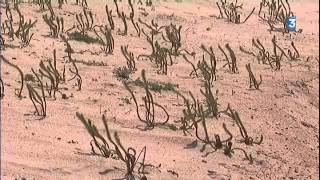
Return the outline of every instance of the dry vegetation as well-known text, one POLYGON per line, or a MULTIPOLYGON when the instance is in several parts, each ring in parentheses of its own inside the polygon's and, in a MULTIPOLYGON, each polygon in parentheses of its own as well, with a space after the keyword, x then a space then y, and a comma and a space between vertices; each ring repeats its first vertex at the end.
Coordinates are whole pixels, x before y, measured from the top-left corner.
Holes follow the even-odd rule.
MULTIPOLYGON (((318 20, 310 15, 304 16, 300 7, 287 0, 264 0, 247 3, 229 0, 221 0, 213 3, 203 2, 192 4, 165 2, 154 2, 150 0, 129 1, 88 2, 84 0, 30 0, 26 2, 19 0, 7 0, 1 4, 1 72, 0 85, 2 132, 1 161, 1 178, 54 179, 205 179, 277 179, 282 178, 305 179, 317 179, 319 175, 319 117, 319 71, 318 20), (287 32, 285 22, 289 15, 298 15, 305 26, 294 32, 287 32)), ((310 13, 315 2, 309 2, 310 13)))

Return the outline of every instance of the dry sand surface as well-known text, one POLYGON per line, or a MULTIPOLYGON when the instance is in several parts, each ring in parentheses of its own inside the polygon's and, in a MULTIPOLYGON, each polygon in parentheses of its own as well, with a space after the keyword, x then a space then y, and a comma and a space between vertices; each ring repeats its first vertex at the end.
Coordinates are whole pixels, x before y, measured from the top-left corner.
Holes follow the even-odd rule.
MULTIPOLYGON (((124 147, 133 147, 139 152, 145 145, 147 149, 145 174, 150 179, 319 179, 319 1, 291 1, 292 10, 297 17, 297 29, 303 29, 302 33, 283 34, 279 32, 268 32, 269 26, 259 19, 257 9, 246 23, 237 25, 218 18, 219 11, 214 2, 201 1, 182 3, 172 2, 157 2, 151 7, 135 4, 135 22, 139 17, 149 24, 153 18, 160 26, 172 23, 182 25, 181 36, 182 48, 196 53, 195 61, 189 54, 188 59, 196 64, 202 57, 201 43, 207 47, 212 46, 217 59, 217 80, 213 82, 212 89, 214 96, 218 97, 218 111, 224 111, 229 105, 238 112, 249 135, 255 140, 263 134, 263 144, 246 145, 238 141, 242 139, 236 122, 226 115, 222 114, 217 119, 208 117, 206 122, 210 139, 219 134, 224 141, 228 136, 221 126, 224 122, 233 135, 232 143, 235 148, 242 148, 254 158, 251 164, 240 150, 236 150, 231 158, 225 155, 223 149, 219 149, 203 158, 204 154, 214 150, 208 146, 204 152, 200 152, 203 143, 197 140, 197 146, 190 147, 190 143, 197 139, 194 128, 185 136, 182 130, 173 130, 165 126, 156 126, 153 130, 142 131, 145 124, 138 119, 135 105, 129 93, 113 74, 115 68, 127 65, 120 47, 125 44, 135 56, 151 53, 151 48, 144 35, 138 37, 130 21, 128 21, 128 36, 117 35, 117 30, 112 31, 115 42, 113 55, 105 55, 96 42, 90 44, 73 40, 69 41, 74 51, 72 58, 77 60, 76 65, 82 78, 82 89, 78 92, 75 79, 59 85, 60 91, 69 98, 64 100, 58 91, 56 100, 47 96, 47 116, 41 120, 33 114, 35 110, 25 85, 21 100, 15 95, 21 84, 18 71, 2 61, 1 66, 1 77, 4 83, 4 96, 1 102, 1 179, 122 179, 126 173, 126 166, 122 161, 93 155, 90 146, 91 137, 81 122, 76 116, 76 112, 82 113, 86 118, 90 118, 105 137, 105 131, 101 118, 105 114, 111 132, 117 132, 124 147), (259 38, 269 51, 273 53, 271 40, 275 34, 279 44, 287 51, 292 40, 300 53, 300 60, 290 61, 284 57, 279 71, 272 70, 269 65, 258 63, 256 58, 240 51, 239 45, 254 51, 251 42, 252 38, 259 38), (229 43, 236 55, 239 73, 230 73, 223 60, 224 56, 217 47, 229 43), (262 76, 262 83, 259 90, 249 89, 249 77, 245 65, 250 63, 256 77, 262 76), (84 62, 103 62, 106 66, 88 65, 84 62), (144 17, 142 7, 149 14, 144 17), (129 104, 124 100, 129 98, 129 104)), ((24 74, 32 74, 31 69, 39 70, 39 62, 53 57, 54 48, 57 55, 57 67, 61 72, 65 64, 67 80, 73 76, 68 70, 73 64, 67 61, 64 42, 59 38, 52 38, 48 27, 41 17, 50 11, 39 12, 39 6, 29 3, 21 3, 19 7, 26 20, 37 20, 35 27, 31 29, 34 34, 29 46, 19 48, 20 41, 17 37, 14 41, 2 34, 7 48, 0 53, 9 61, 19 66, 24 74)), ((165 82, 179 85, 177 90, 189 98, 188 91, 192 92, 197 99, 204 100, 199 90, 205 88, 201 78, 189 77, 192 67, 181 56, 173 57, 173 65, 168 67, 168 75, 158 74, 156 64, 148 60, 140 59, 136 60, 137 71, 129 77, 134 80, 141 76, 142 69, 146 70, 147 80, 165 82)), ((155 102, 163 106, 170 116, 168 123, 180 128, 179 120, 183 116, 184 100, 171 91, 151 92, 155 102)), ((82 7, 70 0, 58 10, 55 0, 53 6, 55 14, 65 19, 65 29, 72 27, 76 22, 75 14, 82 12, 82 7)), ((115 16, 116 10, 112 1, 88 1, 89 8, 93 13, 96 26, 108 24, 105 8, 106 2, 115 16)), ((143 88, 131 84, 144 117, 144 111, 141 97, 145 95, 143 88)), ((259 1, 244 1, 244 11, 247 15, 254 6, 258 9, 259 1)), ((128 16, 130 11, 128 4, 124 1, 118 5, 128 16)), ((123 24, 118 17, 114 17, 116 29, 123 30, 123 24)), ((156 108, 156 121, 162 121, 164 117, 162 111, 156 108)), ((6 18, 4 4, 2 4, 2 23, 6 18)), ((18 14, 13 10, 14 21, 18 23, 18 14)), ((164 44, 160 37, 161 46, 171 47, 168 43, 164 44)), ((134 172, 136 179, 140 178, 136 168, 134 172)), ((93 31, 87 33, 92 37, 96 37, 93 31)), ((201 127, 200 137, 204 137, 201 127)))

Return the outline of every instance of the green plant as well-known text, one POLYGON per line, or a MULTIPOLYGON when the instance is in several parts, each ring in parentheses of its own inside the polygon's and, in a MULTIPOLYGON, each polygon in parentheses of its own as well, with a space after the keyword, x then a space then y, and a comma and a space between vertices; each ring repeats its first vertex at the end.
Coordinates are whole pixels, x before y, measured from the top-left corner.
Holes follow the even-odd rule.
MULTIPOLYGON (((143 21, 139 18, 138 20, 140 24, 141 24, 148 28, 150 31, 149 33, 147 32, 142 28, 141 31, 144 35, 145 36, 147 41, 150 45, 152 49, 152 51, 150 55, 145 55, 143 54, 138 56, 138 60, 139 59, 143 57, 147 58, 152 61, 156 58, 158 52, 159 55, 159 50, 164 49, 164 47, 160 47, 159 42, 156 41, 156 35, 161 33, 161 29, 165 28, 165 26, 160 26, 156 23, 154 19, 151 20, 151 24, 147 24, 147 23, 143 21), (158 44, 158 47, 156 47, 156 44, 158 44)), ((171 55, 170 51, 166 50, 167 51, 166 54, 169 54, 171 57, 171 55)))
POLYGON ((183 117, 181 117, 179 121, 175 121, 176 123, 180 123, 181 125, 179 129, 181 129, 186 137, 187 133, 192 134, 188 131, 195 127, 195 122, 196 124, 195 118, 200 116, 199 110, 200 106, 200 102, 198 100, 196 101, 190 90, 189 93, 189 94, 192 99, 193 103, 178 91, 175 91, 176 95, 182 97, 184 101, 184 105, 185 109, 183 109, 183 117))
POLYGON ((131 22, 135 29, 137 33, 138 37, 140 37, 141 32, 138 22, 136 22, 134 21, 134 17, 135 13, 134 15, 134 10, 132 2, 132 0, 128 0, 129 5, 131 10, 129 17, 131 21, 131 22))
POLYGON ((9 3, 6 3, 6 11, 5 11, 7 19, 6 19, 2 25, 2 29, 4 34, 6 34, 13 40, 14 40, 14 34, 15 34, 13 26, 13 18, 9 3), (6 30, 8 30, 7 34, 6 32, 6 30))
POLYGON ((199 110, 201 117, 202 118, 198 121, 197 121, 194 119, 193 118, 195 128, 196 130, 196 135, 197 139, 203 142, 204 144, 200 151, 201 152, 203 152, 208 144, 210 146, 214 149, 215 149, 215 141, 211 140, 208 133, 207 128, 205 117, 203 110, 203 109, 202 105, 199 106, 199 110), (200 137, 199 133, 198 122, 201 122, 204 132, 205 137, 203 138, 200 137))
POLYGON ((110 158, 111 157, 115 159, 119 159, 126 164, 126 173, 124 179, 134 179, 134 170, 137 165, 140 164, 140 166, 138 169, 138 173, 141 177, 146 179, 144 169, 145 165, 146 151, 146 147, 143 147, 139 154, 137 156, 137 151, 132 147, 125 149, 120 140, 118 133, 114 131, 114 138, 112 138, 105 115, 102 115, 102 121, 104 125, 106 132, 107 138, 105 138, 101 135, 96 126, 92 123, 90 119, 86 120, 83 115, 77 112, 76 115, 78 118, 84 125, 93 140, 90 143, 92 151, 96 155, 101 155, 106 158, 110 158), (100 150, 100 154, 97 154, 93 145, 100 150), (140 157, 142 154, 142 159, 140 163, 139 161, 140 157), (114 149, 110 148, 112 144, 114 149))
POLYGON ((272 63, 274 62, 276 67, 275 66, 275 70, 280 70, 281 66, 281 61, 284 54, 285 54, 283 50, 277 45, 275 35, 272 39, 273 46, 273 50, 274 56, 273 57, 269 57, 273 60, 269 60, 269 63, 272 69, 273 67, 272 63), (277 48, 280 48, 281 49, 281 53, 283 53, 279 56, 277 53, 277 48))
POLYGON ((54 11, 52 7, 52 3, 51 0, 45 0, 45 4, 46 4, 51 15, 51 17, 55 17, 54 11))
POLYGON ((225 44, 226 49, 230 52, 229 53, 231 61, 229 59, 227 55, 223 49, 219 44, 218 47, 223 54, 224 54, 225 58, 225 59, 227 62, 223 67, 227 66, 228 64, 229 71, 233 73, 238 73, 239 71, 237 65, 237 60, 234 52, 231 48, 229 44, 227 44, 229 43, 225 44))
POLYGON ((162 35, 164 40, 171 43, 171 47, 170 52, 172 55, 178 56, 179 54, 179 49, 181 46, 181 32, 182 26, 179 26, 177 29, 177 26, 171 23, 170 25, 165 27, 166 37, 163 35, 162 35))
POLYGON ((202 76, 203 79, 202 79, 204 82, 209 84, 212 85, 215 78, 215 74, 212 73, 215 73, 211 67, 210 69, 210 67, 206 61, 205 62, 204 54, 202 60, 203 61, 198 61, 197 68, 196 70, 200 70, 200 72, 202 76))
POLYGON ((119 18, 121 18, 121 14, 119 10, 119 8, 117 2, 119 0, 113 0, 116 7, 116 11, 119 18))
POLYGON ((97 35, 99 39, 102 44, 101 50, 107 55, 112 54, 114 49, 114 38, 113 38, 111 29, 110 29, 106 26, 103 27, 105 28, 100 27, 100 33, 102 33, 103 37, 99 35, 99 34, 95 29, 94 31, 96 35, 97 35))
POLYGON ((72 53, 74 53, 74 51, 69 42, 69 38, 68 40, 64 35, 60 35, 60 37, 63 41, 64 42, 66 47, 65 51, 67 54, 67 55, 69 62, 72 62, 73 61, 72 57, 72 53))
POLYGON ((152 94, 151 94, 145 74, 145 70, 143 69, 141 72, 141 74, 142 80, 144 84, 144 89, 146 94, 147 95, 142 98, 144 102, 144 105, 146 109, 145 117, 143 119, 139 112, 139 106, 136 98, 133 92, 125 81, 123 81, 123 83, 125 87, 131 95, 131 96, 134 101, 135 102, 137 115, 140 121, 146 124, 146 126, 144 130, 150 130, 154 128, 155 126, 159 125, 163 125, 168 122, 169 118, 169 116, 167 112, 164 107, 159 104, 154 102, 152 94), (165 113, 166 117, 164 121, 162 122, 156 122, 155 115, 155 107, 157 107, 159 108, 165 113))
MULTIPOLYGON (((191 65, 193 69, 189 74, 190 77, 194 75, 198 78, 199 76, 197 72, 198 68, 198 67, 191 62, 184 53, 183 55, 182 55, 185 61, 191 65)), ((192 58, 195 59, 195 56, 192 58)), ((199 61, 198 62, 199 64, 199 61)))
POLYGON ((253 8, 250 14, 241 22, 241 15, 242 13, 238 10, 243 8, 243 4, 241 4, 239 5, 237 0, 235 2, 231 2, 231 3, 226 0, 220 0, 220 4, 219 2, 216 2, 217 7, 218 6, 220 14, 220 18, 225 18, 230 22, 237 24, 245 23, 254 12, 255 8, 253 8))
POLYGON ((155 31, 151 31, 151 33, 149 36, 144 30, 143 28, 141 31, 145 36, 147 41, 150 45, 152 49, 152 51, 150 55, 139 55, 138 58, 139 60, 141 57, 145 57, 151 60, 154 58, 156 52, 155 52, 154 37, 155 34, 153 32, 155 31))
POLYGON ((210 117, 214 117, 217 118, 219 114, 218 107, 218 101, 217 103, 218 98, 214 97, 213 92, 212 94, 211 86, 207 83, 205 83, 205 90, 204 92, 201 88, 200 91, 204 99, 204 103, 200 102, 199 99, 196 99, 190 90, 188 93, 191 98, 191 100, 188 99, 183 95, 179 92, 175 90, 174 92, 178 95, 176 96, 182 97, 184 101, 184 105, 185 109, 183 109, 183 117, 181 117, 179 121, 174 121, 181 124, 180 130, 181 129, 182 129, 185 136, 187 134, 185 133, 190 133, 189 130, 195 127, 195 123, 200 122, 200 120, 196 120, 197 117, 200 117, 204 116, 204 118, 210 117))
POLYGON ((102 42, 99 38, 95 38, 90 36, 87 34, 83 34, 79 32, 71 32, 73 33, 69 33, 69 36, 70 40, 76 40, 74 41, 84 42, 88 44, 96 43, 99 44, 103 44, 102 42))
POLYGON ((131 73, 132 75, 133 71, 124 66, 123 67, 119 67, 114 69, 113 72, 114 76, 118 79, 116 80, 122 81, 129 80, 130 76, 131 73))
POLYGON ((293 41, 291 42, 291 46, 293 49, 292 51, 289 47, 286 54, 284 49, 277 43, 276 36, 274 35, 271 41, 272 41, 272 51, 268 51, 260 41, 257 37, 257 39, 252 39, 252 43, 253 47, 257 49, 259 51, 256 53, 249 50, 245 50, 244 48, 240 46, 240 50, 245 53, 256 57, 259 63, 267 64, 272 68, 270 69, 279 70, 281 69, 282 62, 284 57, 289 61, 296 61, 301 59, 300 55, 293 41))
POLYGON ((62 5, 65 4, 67 4, 67 0, 58 0, 58 8, 61 9, 62 9, 62 5))
POLYGON ((0 99, 3 99, 4 95, 4 84, 2 78, 0 78, 0 99))
POLYGON ((146 0, 146 6, 152 6, 152 0, 146 0))
POLYGON ((124 96, 126 97, 121 97, 121 101, 126 104, 131 104, 131 102, 132 98, 130 97, 124 96))
POLYGON ((52 1, 50 0, 33 0, 33 3, 39 6, 40 7, 40 11, 44 11, 45 10, 45 6, 47 2, 48 1, 52 1))
MULTIPOLYGON (((185 54, 183 54, 183 57, 185 61, 191 65, 193 69, 189 74, 190 77, 194 75, 198 78, 201 77, 203 78, 203 81, 209 83, 211 86, 213 83, 213 81, 215 81, 217 77, 216 78, 217 68, 217 64, 215 55, 213 51, 213 48, 211 47, 208 48, 203 45, 201 45, 201 49, 205 52, 204 53, 202 57, 202 60, 199 60, 196 65, 189 60, 185 54), (205 59, 205 54, 208 54, 210 58, 210 63, 209 65, 205 59)), ((193 53, 189 53, 186 51, 189 55, 192 55, 195 60, 195 54, 193 53)))
POLYGON ((40 79, 38 74, 32 69, 31 70, 37 79, 39 86, 41 90, 41 95, 37 92, 33 86, 28 83, 27 82, 27 86, 26 84, 29 93, 29 97, 31 100, 33 104, 36 111, 37 116, 42 116, 40 117, 45 118, 46 116, 46 110, 47 106, 46 102, 46 98, 45 96, 43 83, 40 79))
POLYGON ((231 141, 227 141, 225 146, 224 147, 224 154, 229 157, 232 157, 233 153, 234 155, 235 150, 239 150, 239 151, 243 152, 244 156, 245 154, 245 159, 249 161, 251 165, 253 162, 253 158, 251 154, 248 155, 248 154, 244 149, 240 148, 232 148, 233 144, 231 141))
MULTIPOLYGON (((178 85, 176 84, 169 83, 165 82, 153 81, 148 81, 148 86, 151 92, 152 91, 161 93, 163 91, 176 91, 176 88, 178 88, 178 85)), ((137 78, 137 79, 131 82, 128 83, 131 83, 137 86, 142 87, 144 86, 144 82, 139 78, 137 78)))
POLYGON ((132 52, 128 52, 128 45, 124 46, 121 46, 121 51, 124 57, 126 58, 127 64, 128 69, 129 69, 133 72, 137 70, 135 64, 136 66, 135 62, 135 58, 133 53, 132 52))
POLYGON ((138 22, 145 26, 146 27, 150 30, 150 34, 156 35, 160 33, 162 29, 166 27, 167 26, 159 26, 157 22, 153 19, 152 19, 150 24, 148 24, 140 19, 141 18, 138 18, 138 22))
MULTIPOLYGON (((77 118, 81 121, 92 138, 92 139, 90 142, 91 149, 93 154, 96 155, 101 155, 102 157, 109 158, 115 158, 116 153, 114 150, 110 149, 110 146, 106 139, 101 134, 97 128, 92 122, 89 118, 87 121, 83 115, 77 112, 76 114, 77 118), (95 149, 97 148, 99 152, 98 153, 95 149)), ((106 128, 107 133, 110 133, 107 125, 106 128)), ((105 120, 106 122, 104 114, 102 118, 104 122, 105 120)))
POLYGON ((73 60, 77 63, 79 63, 89 66, 107 66, 107 64, 102 61, 103 62, 96 62, 95 60, 91 61, 77 60, 73 60))
POLYGON ((112 14, 112 10, 109 11, 108 6, 106 3, 105 9, 108 17, 108 20, 111 30, 114 30, 115 27, 112 14))
POLYGON ((35 77, 31 74, 27 74, 29 73, 25 74, 24 79, 25 81, 29 81, 33 83, 36 83, 35 77))
POLYGON ((78 90, 79 91, 81 91, 82 85, 82 79, 81 75, 80 75, 77 67, 75 62, 73 61, 72 60, 73 69, 74 69, 73 71, 70 67, 69 70, 73 75, 74 73, 74 75, 71 79, 67 80, 70 81, 74 79, 76 79, 78 90))
POLYGON ((139 22, 143 24, 149 28, 150 30, 150 35, 144 31, 144 29, 141 30, 144 35, 145 35, 147 42, 151 45, 152 51, 150 55, 140 54, 138 57, 138 59, 143 58, 143 57, 148 59, 152 62, 156 62, 155 63, 158 69, 159 68, 157 72, 160 73, 167 75, 168 64, 169 65, 173 65, 172 56, 171 52, 168 48, 160 46, 160 43, 157 41, 155 41, 155 35, 161 32, 159 30, 165 26, 158 28, 158 24, 154 22, 154 20, 153 19, 151 25, 149 25, 145 23, 140 19, 139 18, 139 22), (170 60, 170 63, 168 63, 168 60, 170 60))
MULTIPOLYGON (((217 63, 215 55, 213 51, 213 48, 211 46, 208 48, 207 48, 202 44, 201 46, 202 50, 208 54, 210 58, 210 68, 211 80, 212 80, 216 81, 217 79, 216 72, 217 74, 217 63)), ((212 85, 212 82, 211 83, 212 85)))
POLYGON ((160 73, 167 75, 168 63, 168 58, 170 61, 170 65, 173 65, 173 63, 170 51, 166 48, 164 47, 160 47, 160 46, 157 40, 154 45, 155 49, 155 53, 154 56, 151 57, 151 61, 154 60, 156 64, 159 69, 157 72, 160 73))
POLYGON ((44 61, 41 60, 41 61, 39 65, 40 66, 39 73, 44 77, 48 78, 50 82, 50 88, 46 82, 46 88, 50 97, 54 97, 52 98, 56 99, 56 91, 60 90, 59 89, 59 85, 60 83, 65 81, 64 73, 65 71, 65 66, 61 75, 57 69, 56 62, 56 51, 54 48, 53 55, 53 60, 49 59, 47 65, 45 65, 44 61))
POLYGON ((83 13, 76 14, 76 17, 77 23, 75 27, 79 30, 77 31, 81 32, 83 34, 94 29, 95 25, 94 26, 94 21, 92 12, 88 10, 88 9, 84 7, 83 9, 83 13), (85 17, 85 21, 84 19, 85 17))
POLYGON ((80 0, 76 0, 76 5, 79 5, 80 3, 80 1, 81 1, 81 6, 84 7, 88 7, 87 1, 85 0, 80 0))
POLYGON ((292 52, 289 48, 288 51, 288 59, 292 61, 296 60, 300 60, 300 54, 295 46, 294 42, 292 40, 291 45, 292 49, 293 47, 294 52, 292 52))
POLYGON ((239 116, 238 112, 232 109, 231 108, 229 103, 228 106, 226 110, 221 112, 223 113, 230 117, 234 120, 238 127, 241 135, 243 139, 239 142, 243 142, 247 145, 251 145, 256 144, 260 145, 262 143, 263 139, 263 135, 261 135, 259 140, 258 141, 254 141, 253 138, 248 135, 247 131, 244 126, 239 116))
POLYGON ((12 63, 8 60, 2 55, 0 55, 0 59, 17 70, 19 72, 21 84, 20 88, 16 94, 18 97, 19 98, 21 99, 22 97, 22 93, 24 85, 24 75, 21 69, 16 65, 12 63))
POLYGON ((1 34, 0 37, 0 50, 4 50, 5 48, 5 41, 2 36, 1 34))
MULTIPOLYGON (((39 6, 40 7, 40 11, 44 11, 46 10, 46 6, 47 6, 47 10, 49 10, 52 17, 53 15, 54 17, 54 12, 52 7, 52 3, 51 0, 33 0, 33 3, 39 6)), ((60 7, 60 1, 62 0, 58 0, 59 4, 60 7)))
POLYGON ((124 31, 123 29, 122 33, 120 29, 118 29, 118 33, 123 36, 126 36, 127 34, 128 28, 127 27, 126 16, 123 11, 120 15, 120 17, 124 25, 124 31))
MULTIPOLYGON (((201 114, 201 117, 199 121, 194 120, 194 123, 196 134, 197 139, 204 143, 204 144, 201 149, 200 152, 203 152, 206 148, 206 146, 209 146, 213 148, 214 150, 213 152, 217 150, 218 149, 222 149, 223 147, 223 143, 231 141, 233 137, 229 130, 227 129, 225 124, 223 124, 223 127, 229 136, 226 140, 221 140, 219 135, 217 134, 214 135, 214 140, 210 138, 207 128, 205 116, 205 114, 201 105, 200 105, 199 109, 201 114), (204 138, 200 137, 199 128, 198 123, 201 123, 204 133, 204 138)), ((209 153, 207 153, 203 156, 208 156, 211 152, 209 153)))
POLYGON ((210 114, 217 119, 219 114, 218 107, 218 98, 213 95, 211 87, 209 83, 207 81, 205 84, 205 90, 204 92, 201 88, 200 91, 203 96, 204 96, 207 107, 207 110, 203 112, 207 113, 205 115, 205 117, 208 117, 210 114))
POLYGON ((32 21, 30 19, 28 23, 27 21, 22 27, 21 34, 19 36, 22 41, 24 47, 25 46, 29 45, 32 38, 34 34, 32 34, 34 33, 30 34, 30 30, 33 26, 34 28, 34 26, 37 21, 36 19, 34 22, 30 22, 32 21))
POLYGON ((264 64, 268 64, 270 61, 270 54, 258 38, 256 39, 253 38, 252 41, 252 46, 259 50, 257 51, 259 52, 255 53, 253 52, 245 49, 244 47, 240 46, 240 51, 241 51, 249 55, 256 57, 259 64, 262 62, 264 64))
POLYGON ((17 30, 14 33, 17 38, 21 39, 23 46, 25 46, 29 45, 32 38, 34 34, 32 32, 30 35, 30 29, 34 27, 37 21, 38 20, 31 22, 31 20, 27 21, 25 21, 24 17, 21 12, 19 8, 18 3, 15 3, 14 6, 14 8, 17 12, 19 16, 19 26, 17 30))
POLYGON ((16 49, 14 48, 19 48, 21 47, 16 45, 10 44, 4 44, 4 48, 9 48, 16 49))
POLYGON ((261 0, 260 4, 260 8, 258 14, 258 15, 262 20, 267 21, 271 31, 273 31, 276 29, 277 29, 284 33, 287 32, 288 32, 285 27, 285 23, 288 17, 292 15, 293 15, 290 4, 288 0, 282 1, 284 0, 261 0), (283 27, 281 28, 277 28, 276 25, 280 23, 283 27))
POLYGON ((46 14, 42 16, 44 17, 43 18, 47 25, 49 26, 50 30, 50 35, 56 38, 60 37, 59 36, 59 34, 64 33, 64 21, 63 17, 61 17, 59 18, 58 16, 54 17, 48 17, 48 15, 46 14))
POLYGON ((258 82, 255 77, 251 69, 250 63, 248 64, 246 64, 246 68, 249 74, 249 79, 250 83, 249 88, 250 88, 254 87, 257 91, 258 90, 260 85, 261 85, 262 81, 262 77, 260 74, 260 81, 258 82))

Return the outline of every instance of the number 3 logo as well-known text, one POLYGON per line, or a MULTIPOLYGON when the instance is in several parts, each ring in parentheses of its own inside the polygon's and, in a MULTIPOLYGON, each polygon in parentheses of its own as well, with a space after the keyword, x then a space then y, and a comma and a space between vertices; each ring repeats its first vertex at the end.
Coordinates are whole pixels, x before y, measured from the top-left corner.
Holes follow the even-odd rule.
POLYGON ((291 16, 290 18, 289 16, 286 22, 286 29, 290 31, 295 31, 296 25, 296 17, 295 16, 291 16))
POLYGON ((295 26, 296 19, 288 19, 288 24, 287 24, 289 28, 294 28, 295 26))

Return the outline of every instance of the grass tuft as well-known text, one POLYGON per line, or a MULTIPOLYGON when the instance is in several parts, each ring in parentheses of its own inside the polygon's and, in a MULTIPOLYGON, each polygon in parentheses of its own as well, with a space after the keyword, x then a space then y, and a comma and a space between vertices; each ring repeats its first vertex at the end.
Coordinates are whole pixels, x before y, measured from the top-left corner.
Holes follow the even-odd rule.
POLYGON ((93 43, 100 44, 104 44, 101 42, 102 41, 97 38, 92 37, 86 34, 83 34, 79 32, 73 32, 69 34, 70 40, 76 40, 74 41, 84 42, 88 44, 95 44, 93 43))
POLYGON ((129 80, 130 78, 130 74, 134 73, 133 72, 133 71, 129 69, 125 66, 121 67, 119 67, 114 69, 113 72, 114 76, 118 79, 116 80, 122 81, 129 80))
MULTIPOLYGON (((169 82, 162 82, 156 81, 154 82, 148 81, 148 85, 150 90, 155 92, 168 91, 175 91, 179 86, 177 84, 173 84, 169 82)), ((133 84, 137 86, 142 87, 144 86, 144 82, 139 78, 138 78, 132 82, 133 84)))

